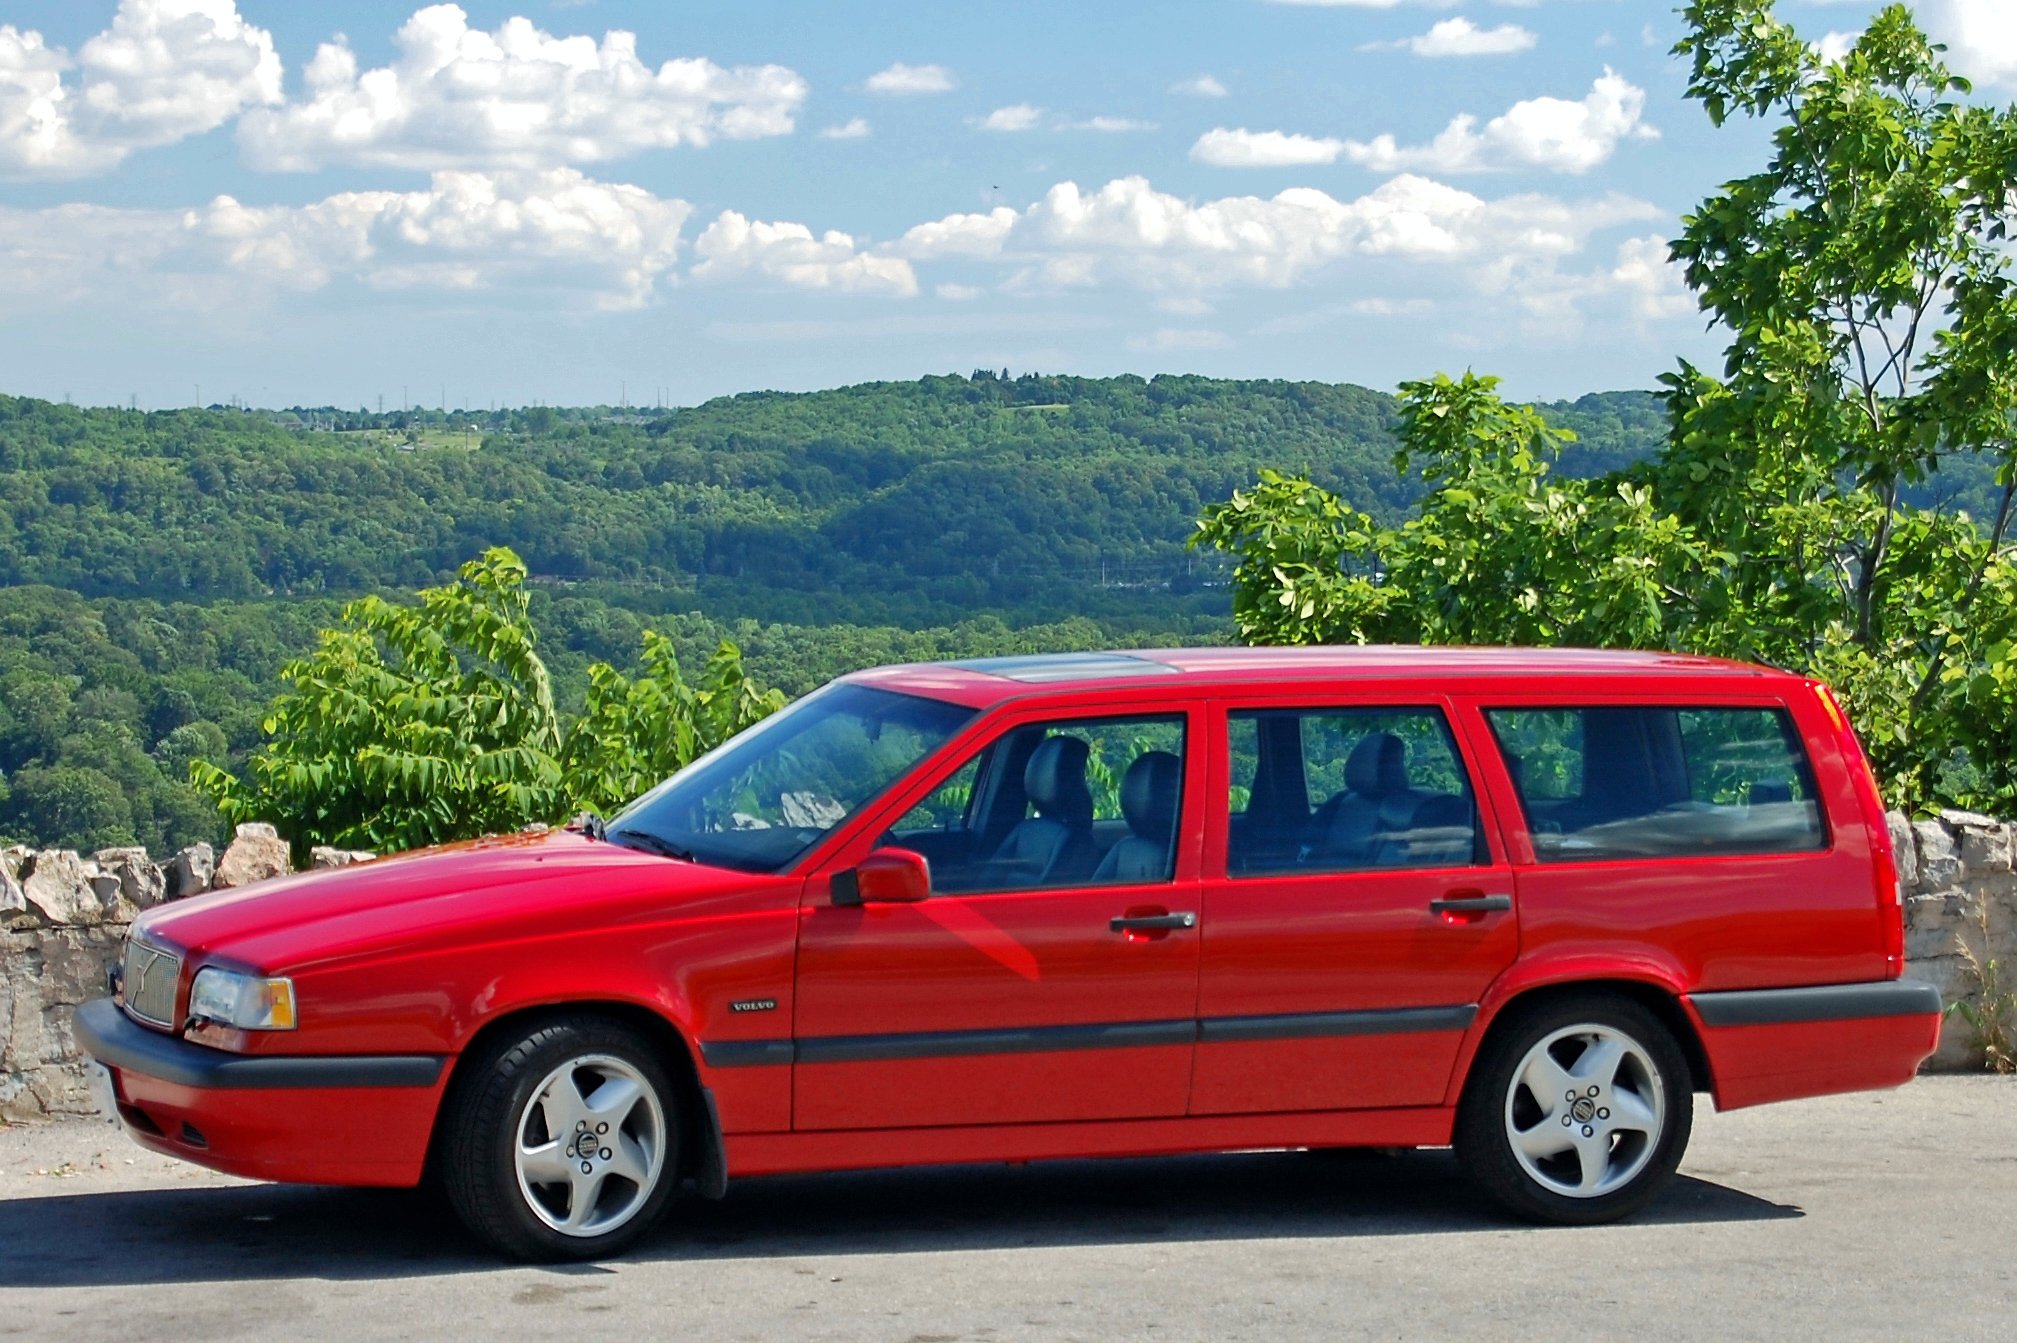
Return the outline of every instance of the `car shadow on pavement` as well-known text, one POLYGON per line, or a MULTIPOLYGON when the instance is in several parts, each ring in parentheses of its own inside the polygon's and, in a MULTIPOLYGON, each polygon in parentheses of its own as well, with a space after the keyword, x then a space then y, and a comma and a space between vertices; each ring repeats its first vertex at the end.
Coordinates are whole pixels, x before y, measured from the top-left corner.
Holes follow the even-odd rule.
MULTIPOLYGON (((636 1261, 690 1261, 1274 1238, 1343 1238, 1501 1231, 1512 1224, 1472 1190, 1447 1151, 1386 1154, 1285 1152, 775 1177, 736 1183, 721 1203, 687 1201, 626 1257, 636 1261)), ((419 1192, 250 1185, 56 1195, 0 1202, 0 1284, 55 1287, 291 1279, 371 1279, 496 1270, 501 1262, 470 1240, 441 1201, 419 1192)), ((1799 1218, 1803 1211, 1685 1175, 1618 1234, 1637 1226, 1799 1218)), ((1594 1234, 1531 1229, 1530 1234, 1594 1234)))

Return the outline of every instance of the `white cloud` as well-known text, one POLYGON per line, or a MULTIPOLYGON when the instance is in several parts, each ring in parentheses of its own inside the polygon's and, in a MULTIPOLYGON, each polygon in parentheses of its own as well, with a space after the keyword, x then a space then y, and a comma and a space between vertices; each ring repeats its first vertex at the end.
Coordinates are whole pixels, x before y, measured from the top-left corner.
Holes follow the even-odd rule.
POLYGON ((652 69, 639 59, 635 34, 613 30, 596 39, 548 34, 520 16, 489 32, 472 29, 458 4, 420 8, 395 34, 398 56, 390 65, 364 71, 343 38, 322 45, 306 69, 307 97, 283 108, 253 112, 241 119, 238 136, 249 163, 270 170, 312 170, 334 162, 414 169, 466 166, 530 169, 611 160, 650 149, 788 134, 808 88, 799 74, 779 65, 724 68, 705 58, 672 59, 652 69))
POLYGON ((1195 203, 1157 192, 1142 178, 1120 178, 1091 193, 1064 181, 1022 212, 1000 207, 988 214, 956 215, 914 227, 887 250, 918 261, 958 255, 1010 267, 1013 288, 1050 289, 1123 284, 1162 294, 1197 294, 1235 286, 1286 287, 1342 261, 1452 265, 1497 287, 1543 273, 1582 251, 1592 233, 1624 223, 1658 216, 1655 206, 1615 195, 1576 202, 1525 194, 1493 201, 1417 176, 1403 175, 1354 200, 1340 201, 1314 188, 1294 188, 1267 199, 1242 195, 1195 203))
POLYGON ((1157 129, 1156 123, 1137 119, 1107 115, 1096 115, 1084 119, 1060 123, 1059 130, 1078 130, 1112 134, 1145 132, 1157 129))
POLYGON ((1516 24, 1508 23, 1487 29, 1479 27, 1466 18, 1459 16, 1437 22, 1425 33, 1391 42, 1367 43, 1361 50, 1389 48, 1408 50, 1419 56, 1437 58, 1517 53, 1534 47, 1539 39, 1535 33, 1516 24))
POLYGON ((995 132, 1008 133, 1022 132, 1035 128, 1042 120, 1042 109, 1029 104, 1015 104, 995 109, 978 123, 981 129, 995 132))
POLYGON ((843 140, 865 138, 873 134, 870 125, 863 117, 854 117, 847 122, 822 128, 817 134, 819 138, 833 140, 843 140))
POLYGON ((1371 8, 1386 9, 1410 5, 1429 8, 1450 8, 1461 0, 1266 0, 1271 4, 1302 7, 1371 8))
POLYGON ((1617 290, 1630 298, 1634 315, 1646 320, 1683 316, 1700 310, 1695 295, 1686 288, 1682 268, 1670 259, 1668 239, 1656 235, 1625 240, 1618 248, 1616 262, 1608 277, 1617 290))
POLYGON ((0 24, 0 175, 72 177, 111 169, 136 149, 165 145, 222 126, 249 104, 278 102, 281 96, 282 66, 268 31, 244 22, 232 0, 122 0, 109 27, 86 42, 75 56, 48 45, 40 33, 0 24))
POLYGON ((1190 79, 1180 81, 1170 86, 1169 93, 1187 96, 1209 98, 1222 98, 1228 96, 1229 90, 1222 82, 1209 73, 1203 73, 1190 79))
POLYGON ((1163 353, 1217 350, 1229 346, 1232 342, 1223 332, 1199 328, 1161 328, 1148 335, 1129 338, 1125 343, 1130 351, 1144 353, 1163 353))
POLYGON ((882 293, 908 297, 918 292, 917 280, 909 262, 897 257, 864 253, 849 234, 831 230, 817 236, 799 223, 754 221, 733 210, 721 213, 698 238, 693 249, 699 259, 691 271, 695 280, 716 281, 751 278, 790 287, 857 293, 882 293))
POLYGON ((1018 211, 1002 205, 985 214, 956 214, 915 226, 904 235, 900 250, 912 259, 933 259, 949 256, 985 257, 997 255, 1019 219, 1018 211))
POLYGON ((631 186, 594 181, 569 168, 526 173, 436 172, 426 190, 344 192, 304 206, 248 206, 227 195, 187 211, 111 209, 77 204, 36 211, 0 211, 0 291, 10 302, 161 298, 209 307, 276 292, 312 292, 345 282, 376 289, 551 290, 569 301, 607 308, 634 307, 648 300, 676 262, 690 205, 631 186))
POLYGON ((1923 25, 1937 39, 1948 44, 1947 60, 1956 72, 1978 82, 2017 88, 2017 7, 2008 0, 1924 0, 1917 8, 1923 25))
POLYGON ((1371 297, 1353 300, 1346 307, 1351 315, 1383 317, 1412 316, 1423 315, 1432 309, 1433 305, 1424 299, 1417 298, 1401 299, 1371 297))
POLYGON ((1657 138, 1658 131, 1641 121, 1645 92, 1608 68, 1579 102, 1546 96, 1520 101, 1479 130, 1475 116, 1459 115, 1429 143, 1403 148, 1391 134, 1345 144, 1344 153, 1354 162, 1375 171, 1426 170, 1449 174, 1527 168, 1567 173, 1583 173, 1607 160, 1625 138, 1657 138))
POLYGON ((986 291, 980 287, 949 282, 938 284, 933 292, 942 300, 957 302, 966 302, 980 298, 986 291))
POLYGON ((1822 60, 1830 64, 1840 62, 1853 48, 1861 35, 1860 31, 1837 32, 1831 31, 1823 35, 1816 45, 1822 60))
POLYGON ((912 66, 899 61, 869 77, 865 85, 869 92, 886 95, 916 95, 942 93, 956 88, 956 78, 947 67, 935 64, 912 66))
POLYGON ((1315 165, 1334 163, 1346 149, 1345 141, 1276 131, 1253 132, 1245 129, 1216 128, 1203 134, 1192 146, 1189 156, 1195 161, 1223 167, 1274 167, 1315 165))

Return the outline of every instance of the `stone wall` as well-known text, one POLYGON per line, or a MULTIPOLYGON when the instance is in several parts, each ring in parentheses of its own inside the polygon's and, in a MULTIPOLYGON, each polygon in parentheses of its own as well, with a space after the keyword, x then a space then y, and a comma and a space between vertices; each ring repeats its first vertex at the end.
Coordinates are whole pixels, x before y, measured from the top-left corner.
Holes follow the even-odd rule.
MULTIPOLYGON (((204 891, 245 885, 292 870, 287 846, 268 825, 242 825, 220 860, 208 844, 193 845, 160 864, 139 848, 106 849, 87 858, 68 850, 0 849, 0 1120, 92 1112, 98 1107, 71 1032, 71 1018, 78 1004, 106 993, 106 971, 118 958, 128 925, 144 908, 204 891)), ((368 858, 369 854, 320 848, 312 852, 311 867, 333 867, 368 858)))
MULTIPOLYGON (((2013 850, 2017 850, 2017 826, 1974 813, 1947 810, 1935 819, 1910 822, 1894 812, 1890 819, 1906 913, 1907 977, 1936 984, 1949 1005, 1980 987, 1971 979, 1962 949, 1964 942, 1980 961, 2001 960, 2004 992, 2017 988, 2017 875, 2013 875, 2013 850)), ((1964 1020, 1950 1015, 1932 1066, 1940 1068, 1978 1068, 1983 1056, 1964 1020)))
MULTIPOLYGON (((158 864, 140 849, 108 849, 86 858, 69 851, 0 850, 0 1119, 92 1112, 96 1105, 70 1032, 71 1016, 78 1004, 105 992, 105 969, 116 960, 127 925, 141 909, 205 890, 239 886, 289 871, 288 847, 268 826, 242 826, 220 859, 205 844, 191 847, 158 864)), ((1965 939, 1983 959, 1998 957, 2017 979, 2017 875, 2012 872, 2017 826, 1970 813, 1949 811, 1935 819, 1910 822, 1896 813, 1890 818, 1906 911, 1908 976, 1936 984, 1950 1003, 1972 990, 1959 939, 1965 939)), ((1980 1067, 1981 1056, 1962 1021, 1952 1019, 1933 1066, 1951 1068, 1980 1067)), ((368 858, 368 854, 317 848, 310 867, 333 867, 368 858)))

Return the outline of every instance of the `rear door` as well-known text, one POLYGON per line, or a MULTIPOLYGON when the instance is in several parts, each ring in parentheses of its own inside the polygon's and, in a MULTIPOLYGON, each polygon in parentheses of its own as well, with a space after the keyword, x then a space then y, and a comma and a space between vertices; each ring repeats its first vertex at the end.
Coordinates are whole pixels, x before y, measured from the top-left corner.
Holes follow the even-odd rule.
POLYGON ((1195 749, 1198 713, 1162 705, 1072 715, 1028 713, 1007 723, 984 746, 893 802, 880 843, 925 853, 933 865, 933 891, 923 903, 845 907, 830 902, 830 873, 810 883, 800 933, 795 1004, 794 1126, 801 1130, 944 1126, 1182 1116, 1185 1111, 1193 1050, 1198 966, 1198 804, 1205 765, 1195 749), (1065 755, 1085 790, 1061 789, 1047 818, 1029 795, 1029 771, 1065 755), (1145 756, 1144 773, 1166 771, 1152 817, 1122 807, 1125 779, 1145 756), (1050 819, 1065 825, 1070 834, 1047 833, 1050 819), (1044 743, 1077 742, 1068 752, 1044 743))
POLYGON ((1192 1114, 1440 1105, 1466 1028, 1484 991, 1519 950, 1511 874, 1493 824, 1480 810, 1475 767, 1441 696, 1230 699, 1212 706, 1214 820, 1206 844, 1199 1041, 1191 1101, 1192 1114))

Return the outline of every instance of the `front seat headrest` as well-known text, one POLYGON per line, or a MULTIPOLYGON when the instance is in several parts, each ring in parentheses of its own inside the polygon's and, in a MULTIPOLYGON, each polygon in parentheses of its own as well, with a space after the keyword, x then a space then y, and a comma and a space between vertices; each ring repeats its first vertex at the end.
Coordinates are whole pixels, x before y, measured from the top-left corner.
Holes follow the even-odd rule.
POLYGON ((1353 792, 1372 799, 1410 788, 1407 770, 1407 747, 1402 739, 1390 732, 1376 732, 1369 734, 1358 742, 1348 757, 1345 772, 1346 785, 1353 792))
POLYGON ((1076 828, 1091 828, 1093 813, 1092 801, 1085 776, 1090 747, 1083 739, 1062 736, 1046 738, 1032 753, 1024 772, 1025 795, 1040 815, 1076 828))
POLYGON ((1131 763, 1123 777, 1120 794, 1121 810, 1131 833, 1159 844, 1167 843, 1173 832, 1177 818, 1182 764, 1176 755, 1165 751, 1147 751, 1131 763))

